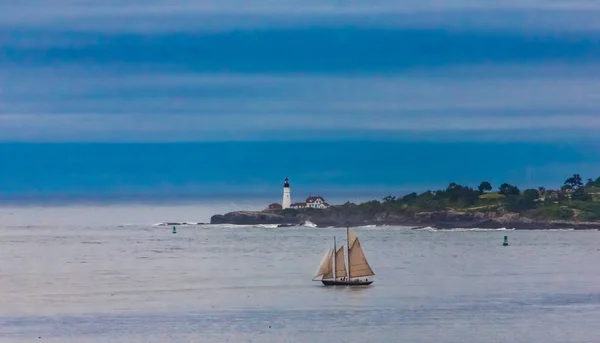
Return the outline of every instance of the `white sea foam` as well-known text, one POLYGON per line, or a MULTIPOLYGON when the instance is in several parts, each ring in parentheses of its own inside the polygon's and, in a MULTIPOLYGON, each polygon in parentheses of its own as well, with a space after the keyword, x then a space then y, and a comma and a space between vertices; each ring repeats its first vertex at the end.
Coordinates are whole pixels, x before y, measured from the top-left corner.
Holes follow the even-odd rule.
POLYGON ((425 227, 421 228, 418 228, 414 230, 421 231, 443 232, 478 232, 499 231, 513 231, 516 229, 512 228, 509 229, 505 228, 496 228, 492 229, 488 228, 461 228, 443 229, 431 227, 425 227))
POLYGON ((305 221, 302 225, 302 226, 307 227, 317 227, 317 225, 309 221, 305 221))
POLYGON ((152 225, 155 226, 191 226, 202 225, 202 223, 196 222, 161 222, 163 223, 159 223, 152 225))
POLYGON ((244 228, 249 228, 254 227, 254 225, 250 225, 234 224, 212 224, 211 227, 224 228, 222 229, 237 228, 235 229, 244 228))
POLYGON ((258 224, 260 225, 256 225, 256 227, 261 228, 278 228, 278 224, 258 224))

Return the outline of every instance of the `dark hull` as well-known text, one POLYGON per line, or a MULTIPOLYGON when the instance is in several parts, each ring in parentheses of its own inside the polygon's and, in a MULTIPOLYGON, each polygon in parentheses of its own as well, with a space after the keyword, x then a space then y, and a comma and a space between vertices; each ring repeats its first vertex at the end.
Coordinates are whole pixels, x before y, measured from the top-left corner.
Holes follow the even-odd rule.
POLYGON ((373 283, 373 281, 355 280, 344 281, 338 280, 321 280, 324 285, 327 286, 365 286, 369 285, 373 283))

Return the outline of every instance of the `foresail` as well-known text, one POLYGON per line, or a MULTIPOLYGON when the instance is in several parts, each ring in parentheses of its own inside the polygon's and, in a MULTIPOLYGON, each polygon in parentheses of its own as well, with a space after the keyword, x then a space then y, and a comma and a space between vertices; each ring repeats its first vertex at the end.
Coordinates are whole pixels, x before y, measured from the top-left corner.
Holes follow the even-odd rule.
POLYGON ((348 231, 348 248, 351 249, 355 243, 358 238, 357 237, 354 232, 350 231, 348 231))
POLYGON ((332 271, 332 250, 330 247, 325 254, 316 272, 315 273, 315 277, 323 276, 323 278, 330 277, 331 277, 332 271))
POLYGON ((346 277, 347 275, 346 264, 344 256, 344 248, 345 247, 341 246, 336 253, 335 257, 336 273, 336 278, 339 277, 346 277))
POLYGON ((349 256, 348 260, 349 262, 350 278, 371 276, 375 275, 375 274, 368 263, 365 256, 359 240, 354 235, 353 247, 348 251, 349 256))

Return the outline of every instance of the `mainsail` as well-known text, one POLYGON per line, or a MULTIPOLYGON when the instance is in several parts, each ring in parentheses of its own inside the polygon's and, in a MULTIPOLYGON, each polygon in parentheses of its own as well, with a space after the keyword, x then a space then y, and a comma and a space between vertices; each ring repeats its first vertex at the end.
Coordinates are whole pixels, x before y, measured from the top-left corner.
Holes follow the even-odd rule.
POLYGON ((344 256, 344 248, 342 245, 337 251, 335 255, 336 274, 336 278, 341 277, 346 277, 347 275, 346 266, 346 262, 344 256))
POLYGON ((348 244, 348 248, 351 249, 358 238, 357 237, 354 233, 354 232, 348 230, 347 233, 348 244))
POLYGON ((348 255, 349 275, 350 278, 362 277, 371 276, 375 275, 375 274, 368 263, 365 256, 359 240, 354 233, 349 232, 349 246, 348 255))
POLYGON ((321 276, 324 278, 331 278, 332 276, 332 261, 333 249, 329 248, 331 249, 328 249, 323 258, 315 274, 315 278, 321 276))

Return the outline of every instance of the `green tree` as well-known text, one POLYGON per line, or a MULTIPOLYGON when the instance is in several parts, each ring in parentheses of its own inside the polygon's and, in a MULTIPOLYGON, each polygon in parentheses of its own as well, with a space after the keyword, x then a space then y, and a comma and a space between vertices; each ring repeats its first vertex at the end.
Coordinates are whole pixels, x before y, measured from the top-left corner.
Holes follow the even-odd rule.
POLYGON ((396 197, 394 196, 389 195, 387 196, 382 199, 384 202, 385 203, 391 203, 396 201, 396 197))
POLYGON ((431 200, 435 198, 435 196, 433 192, 429 190, 418 195, 417 199, 418 201, 422 201, 431 200))
POLYGON ((479 196, 478 192, 469 187, 460 185, 453 182, 449 184, 449 185, 445 191, 441 191, 435 194, 440 198, 448 199, 449 202, 456 204, 460 206, 469 206, 474 204, 478 200, 479 196))
POLYGON ((593 199, 591 195, 590 194, 586 192, 585 188, 582 187, 573 191, 573 192, 571 195, 571 200, 584 201, 590 201, 593 199))
POLYGON ((536 202, 539 199, 540 195, 538 190, 534 189, 526 189, 523 193, 522 197, 522 201, 521 208, 524 210, 528 209, 535 208, 536 202))
POLYGON ((573 176, 565 180, 563 188, 569 189, 576 190, 583 187, 583 182, 581 176, 578 174, 574 174, 573 176))
POLYGON ((499 193, 505 195, 505 196, 516 195, 518 196, 520 193, 520 189, 519 191, 518 187, 505 183, 503 183, 499 188, 499 193))
POLYGON ((585 189, 582 178, 579 174, 574 174, 573 176, 565 180, 563 187, 561 187, 562 190, 570 194, 570 199, 580 201, 588 201, 592 199, 591 195, 588 194, 585 189))
POLYGON ((402 200, 404 202, 408 203, 412 203, 416 200, 418 196, 417 193, 413 192, 413 193, 408 194, 403 197, 402 200))
POLYGON ((446 193, 450 193, 461 188, 462 188, 462 186, 454 182, 451 182, 447 187, 445 191, 446 193))
POLYGON ((585 186, 587 187, 591 187, 595 186, 595 183, 593 179, 592 178, 588 178, 586 183, 585 186))
POLYGON ((415 202, 412 206, 413 210, 428 211, 432 211, 443 210, 445 206, 444 205, 444 201, 431 191, 427 191, 418 195, 418 196, 415 202))
POLYGON ((596 187, 600 187, 600 177, 598 177, 594 182, 594 183, 596 187))
POLYGON ((523 199, 526 201, 530 201, 532 202, 538 199, 539 199, 540 195, 538 190, 534 189, 526 189, 523 193, 523 199))
POLYGON ((492 188, 491 184, 487 181, 483 181, 478 187, 479 192, 480 194, 484 194, 487 191, 491 191, 492 189, 492 188))
POLYGON ((381 206, 381 203, 377 200, 372 200, 370 201, 364 202, 359 205, 359 206, 364 207, 373 208, 377 208, 381 206))
POLYGON ((517 195, 511 194, 505 196, 505 201, 504 206, 508 211, 518 213, 522 211, 522 198, 517 195))

